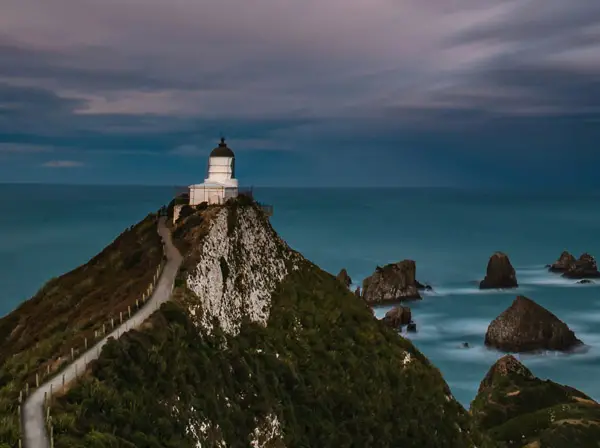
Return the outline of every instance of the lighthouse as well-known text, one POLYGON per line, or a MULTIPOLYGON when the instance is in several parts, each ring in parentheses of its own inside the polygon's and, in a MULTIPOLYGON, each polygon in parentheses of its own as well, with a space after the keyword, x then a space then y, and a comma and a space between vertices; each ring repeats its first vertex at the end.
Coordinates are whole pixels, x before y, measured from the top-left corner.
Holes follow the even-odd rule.
POLYGON ((235 177, 235 156, 232 150, 227 145, 223 136, 217 147, 213 149, 209 156, 208 163, 207 176, 202 184, 189 185, 189 205, 193 206, 206 202, 209 204, 223 204, 228 198, 234 198, 238 196, 238 181, 235 177))

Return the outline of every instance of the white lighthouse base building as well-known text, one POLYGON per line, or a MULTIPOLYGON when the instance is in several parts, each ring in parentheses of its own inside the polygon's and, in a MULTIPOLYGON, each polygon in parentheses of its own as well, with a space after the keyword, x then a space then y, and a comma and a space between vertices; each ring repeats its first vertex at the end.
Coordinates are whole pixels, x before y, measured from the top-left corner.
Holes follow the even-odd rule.
POLYGON ((224 204, 229 198, 234 198, 238 196, 238 181, 235 177, 235 157, 233 152, 225 143, 224 137, 219 144, 210 154, 208 164, 208 175, 202 184, 189 185, 189 205, 194 206, 205 202, 209 204, 224 204))

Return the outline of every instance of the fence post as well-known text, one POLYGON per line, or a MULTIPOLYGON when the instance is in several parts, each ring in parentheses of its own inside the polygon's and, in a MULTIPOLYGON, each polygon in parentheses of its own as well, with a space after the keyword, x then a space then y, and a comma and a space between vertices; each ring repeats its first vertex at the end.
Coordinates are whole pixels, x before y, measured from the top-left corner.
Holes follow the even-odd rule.
POLYGON ((53 448, 54 448, 53 430, 53 426, 50 426, 50 447, 53 448))
POLYGON ((103 324, 103 325, 102 329, 103 327, 102 334, 104 337, 105 333, 105 324, 103 324))
POLYGON ((122 312, 121 310, 119 317, 120 315, 120 324, 124 323, 123 322, 122 316, 122 312))
POLYGON ((50 373, 50 364, 48 364, 47 367, 47 375, 51 374, 50 373))
POLYGON ((51 382, 50 387, 50 398, 52 397, 53 393, 53 385, 51 382))
POLYGON ((71 361, 73 361, 74 357, 74 349, 75 348, 71 347, 71 361))
POLYGON ((65 374, 63 374, 62 377, 62 386, 64 389, 65 383, 65 374))
POLYGON ((131 318, 131 308, 128 304, 128 317, 131 318))
POLYGON ((114 318, 111 317, 111 326, 113 330, 114 328, 114 318))
POLYGON ((84 342, 85 350, 89 349, 88 348, 87 336, 86 338, 85 336, 84 342))
POLYGON ((36 373, 36 388, 39 388, 39 373, 36 373))

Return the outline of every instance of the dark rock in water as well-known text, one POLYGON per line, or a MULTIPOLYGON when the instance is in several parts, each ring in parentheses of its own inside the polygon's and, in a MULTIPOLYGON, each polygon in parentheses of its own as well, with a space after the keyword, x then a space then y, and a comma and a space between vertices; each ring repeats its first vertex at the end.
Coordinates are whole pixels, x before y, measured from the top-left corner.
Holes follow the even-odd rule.
POLYGON ((406 330, 408 331, 406 332, 416 333, 417 331, 416 323, 412 322, 408 324, 406 330))
POLYGON ((350 277, 345 268, 343 268, 338 274, 336 277, 338 280, 348 288, 349 288, 352 283, 351 277, 350 277))
POLYGON ((600 273, 598 270, 596 261, 594 257, 588 253, 584 253, 578 259, 571 263, 567 270, 563 274, 564 277, 573 279, 592 278, 600 278, 600 273))
POLYGON ((548 266, 549 271, 554 272, 564 272, 568 270, 572 263, 576 261, 575 257, 567 251, 563 251, 560 256, 558 260, 551 265, 548 266))
POLYGON ((382 320, 389 326, 394 328, 398 328, 411 322, 411 311, 409 307, 397 306, 387 312, 385 316, 382 320))
POLYGON ((431 291, 434 289, 429 285, 423 284, 416 280, 415 279, 415 283, 418 290, 431 291))
POLYGON ((496 252, 491 256, 487 266, 486 277, 480 282, 479 289, 511 288, 517 287, 518 285, 515 271, 507 255, 501 252, 496 252))
POLYGON ((480 385, 479 390, 470 410, 477 425, 503 446, 528 447, 587 447, 597 446, 597 442, 600 438, 600 405, 585 394, 571 387, 558 384, 549 380, 542 380, 534 376, 531 371, 511 355, 506 355, 498 360, 490 369, 480 385))
POLYGON ((531 300, 523 296, 518 296, 508 308, 492 321, 487 330, 485 337, 485 345, 507 352, 530 352, 548 350, 566 351, 582 344, 564 322, 560 321, 554 314, 531 300))
POLYGON ((583 279, 577 282, 579 284, 591 284, 595 283, 591 280, 587 279, 583 279))
POLYGON ((463 348, 468 348, 470 347, 468 342, 463 342, 462 345, 463 348))
POLYGON ((422 298, 419 293, 416 280, 416 265, 414 261, 410 260, 404 260, 397 263, 389 264, 383 267, 377 267, 375 273, 363 280, 362 296, 367 303, 398 302, 408 300, 417 300, 422 298))

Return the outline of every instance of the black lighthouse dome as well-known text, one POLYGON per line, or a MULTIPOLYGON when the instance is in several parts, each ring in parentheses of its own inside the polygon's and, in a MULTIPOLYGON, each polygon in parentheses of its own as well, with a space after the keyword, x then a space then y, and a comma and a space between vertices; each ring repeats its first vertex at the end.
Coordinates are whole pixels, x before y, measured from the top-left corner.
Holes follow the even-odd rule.
POLYGON ((222 137, 220 142, 218 146, 211 151, 210 155, 211 159, 213 157, 228 157, 233 158, 235 157, 233 151, 229 148, 225 142, 225 138, 222 137))

